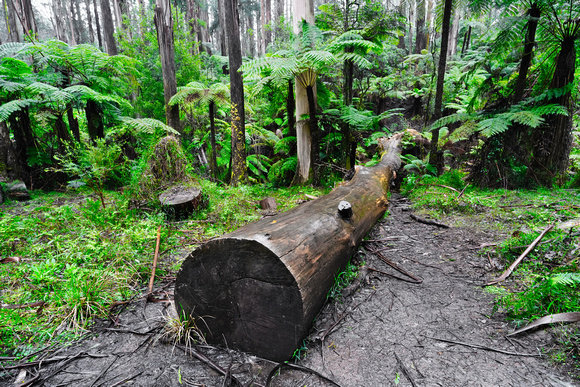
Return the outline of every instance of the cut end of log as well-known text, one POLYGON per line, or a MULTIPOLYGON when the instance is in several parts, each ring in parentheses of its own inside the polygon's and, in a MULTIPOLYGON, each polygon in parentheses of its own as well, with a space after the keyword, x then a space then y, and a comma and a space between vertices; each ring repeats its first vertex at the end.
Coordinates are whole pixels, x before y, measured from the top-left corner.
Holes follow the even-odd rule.
POLYGON ((347 201, 341 201, 338 206, 338 212, 341 217, 345 219, 349 219, 352 218, 353 212, 351 204, 347 201))
POLYGON ((186 218, 199 208, 204 206, 203 196, 200 188, 196 187, 187 187, 180 185, 168 189, 159 196, 159 200, 164 208, 167 214, 178 219, 182 219, 186 218))
POLYGON ((305 334, 304 330, 302 297, 295 278, 273 252, 258 241, 229 238, 222 238, 207 243, 191 254, 184 262, 177 276, 175 294, 175 304, 181 318, 196 318, 196 325, 202 332, 208 342, 236 348, 276 361, 288 360, 305 334))

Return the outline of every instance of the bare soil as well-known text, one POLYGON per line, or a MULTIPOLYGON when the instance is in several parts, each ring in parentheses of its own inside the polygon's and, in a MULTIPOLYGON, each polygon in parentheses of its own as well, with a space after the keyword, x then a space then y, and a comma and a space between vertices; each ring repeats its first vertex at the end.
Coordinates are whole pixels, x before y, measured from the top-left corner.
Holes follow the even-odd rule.
MULTIPOLYGON (((500 313, 493 313, 493 296, 484 292, 480 285, 497 275, 497 263, 478 252, 482 244, 498 241, 499 235, 492 231, 483 231, 479 226, 443 228, 420 223, 410 217, 410 203, 395 193, 391 200, 390 215, 375 226, 368 239, 381 241, 364 243, 354 259, 364 264, 356 281, 342 292, 342 296, 326 305, 317 318, 311 335, 300 352, 304 356, 295 363, 276 369, 277 364, 245 353, 208 346, 196 346, 192 350, 160 340, 164 316, 171 315, 173 307, 170 302, 153 302, 142 299, 117 307, 109 320, 98 322, 86 338, 64 348, 47 350, 43 353, 44 361, 40 364, 16 370, 0 381, 0 386, 13 386, 18 375, 35 386, 266 386, 468 386, 578 386, 578 377, 550 362, 546 354, 557 343, 550 330, 542 329, 508 339, 504 335, 514 330, 500 313), (371 250, 382 250, 383 256, 422 281, 418 283, 384 263, 371 250)), ((156 298, 171 298, 171 281, 157 284, 156 298)))

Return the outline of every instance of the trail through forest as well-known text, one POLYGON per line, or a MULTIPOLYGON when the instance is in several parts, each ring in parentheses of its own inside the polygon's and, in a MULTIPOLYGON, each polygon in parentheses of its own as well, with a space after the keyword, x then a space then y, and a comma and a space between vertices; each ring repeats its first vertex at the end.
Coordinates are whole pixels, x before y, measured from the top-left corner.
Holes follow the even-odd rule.
MULTIPOLYGON (((304 357, 299 361, 277 369, 277 364, 242 353, 202 345, 189 348, 160 339, 164 318, 173 308, 168 302, 153 302, 142 299, 117 307, 112 320, 101 321, 86 338, 66 348, 44 352, 45 360, 19 375, 28 381, 39 375, 30 385, 47 386, 247 386, 454 386, 573 386, 578 383, 548 361, 544 353, 555 344, 552 334, 544 329, 507 339, 503 336, 513 330, 500 313, 492 314, 493 296, 484 292, 480 285, 497 274, 500 264, 477 252, 484 243, 498 242, 499 236, 478 226, 445 228, 419 223, 411 217, 410 202, 394 193, 390 203, 390 214, 376 225, 354 259, 364 264, 358 278, 342 292, 342 296, 326 305, 318 317, 309 341, 301 351, 304 357), (389 266, 372 251, 380 251, 383 257, 422 281, 420 283, 389 266)), ((171 282, 156 285, 156 298, 171 298, 171 282)), ((4 386, 15 385, 13 377, 0 382, 4 386)))

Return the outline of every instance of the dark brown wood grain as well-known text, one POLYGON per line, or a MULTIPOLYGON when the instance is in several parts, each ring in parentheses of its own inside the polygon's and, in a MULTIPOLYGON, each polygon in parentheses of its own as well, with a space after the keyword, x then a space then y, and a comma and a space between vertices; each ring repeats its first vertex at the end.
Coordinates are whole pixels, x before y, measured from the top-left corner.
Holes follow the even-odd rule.
POLYGON ((308 332, 314 318, 326 300, 327 293, 333 284, 335 275, 344 267, 365 235, 387 210, 387 195, 393 173, 400 165, 399 146, 402 135, 397 135, 385 142, 385 152, 380 163, 372 168, 360 167, 351 181, 338 187, 325 196, 303 204, 287 212, 252 223, 220 238, 210 241, 191 253, 184 262, 177 276, 175 290, 175 302, 179 316, 195 318, 197 327, 202 331, 208 342, 225 345, 276 361, 288 360, 308 332), (343 200, 351 204, 352 216, 344 217, 339 214, 338 205, 343 200))

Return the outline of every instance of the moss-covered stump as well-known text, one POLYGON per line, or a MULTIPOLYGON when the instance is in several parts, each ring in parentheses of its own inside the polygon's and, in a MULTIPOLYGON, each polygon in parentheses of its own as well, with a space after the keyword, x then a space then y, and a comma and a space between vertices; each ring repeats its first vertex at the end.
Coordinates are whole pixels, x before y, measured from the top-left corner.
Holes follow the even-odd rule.
POLYGON ((319 199, 305 203, 287 212, 252 223, 220 238, 205 243, 186 258, 177 276, 175 290, 175 302, 179 315, 196 319, 196 325, 204 334, 208 342, 225 345, 276 361, 288 360, 308 332, 315 316, 323 305, 336 273, 344 267, 365 235, 384 214, 387 207, 387 194, 393 173, 400 165, 399 154, 400 134, 387 141, 382 161, 373 168, 360 167, 352 180, 319 199))

